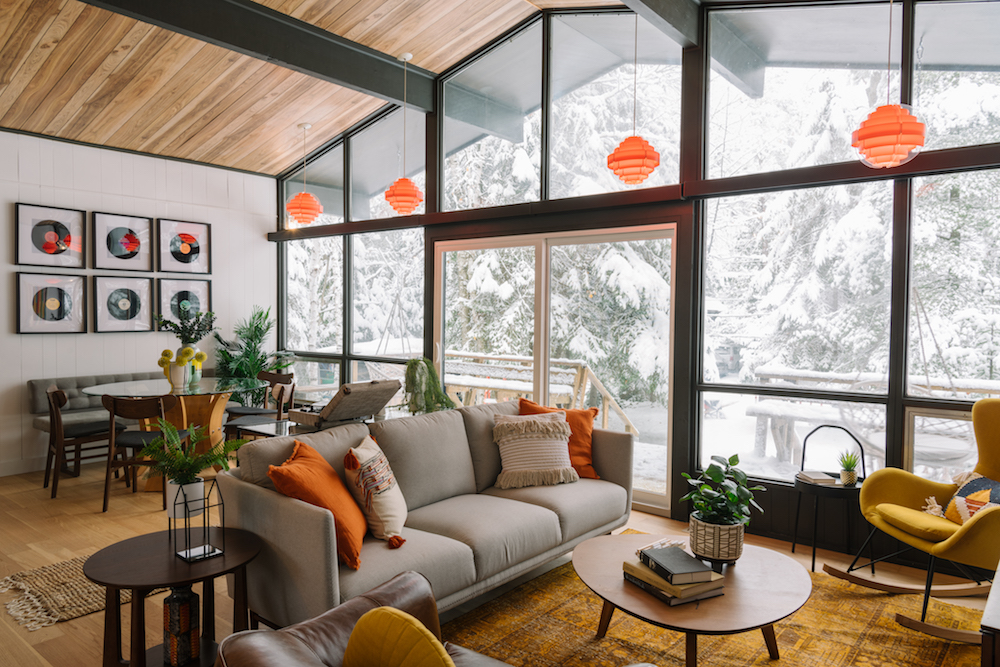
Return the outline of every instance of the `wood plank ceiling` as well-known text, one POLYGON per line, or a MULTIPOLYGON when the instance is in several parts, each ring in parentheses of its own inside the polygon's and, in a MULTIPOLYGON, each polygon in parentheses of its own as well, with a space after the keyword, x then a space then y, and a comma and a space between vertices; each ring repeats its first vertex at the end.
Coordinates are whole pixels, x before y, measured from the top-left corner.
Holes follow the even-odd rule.
MULTIPOLYGON (((73 0, 0 0, 0 127, 272 175, 282 172, 302 156, 300 122, 312 123, 306 150, 313 150, 385 104, 380 99, 73 0)), ((254 0, 263 5, 392 56, 407 50, 414 54, 413 64, 435 72, 443 71, 542 8, 615 4, 606 0, 413 0, 254 0)))

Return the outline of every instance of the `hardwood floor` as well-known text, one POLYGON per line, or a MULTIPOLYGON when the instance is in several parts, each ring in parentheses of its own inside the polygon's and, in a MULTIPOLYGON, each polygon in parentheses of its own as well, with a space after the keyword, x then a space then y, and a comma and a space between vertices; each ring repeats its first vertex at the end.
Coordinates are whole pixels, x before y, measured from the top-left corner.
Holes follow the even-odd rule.
MULTIPOLYGON (((0 478, 0 578, 21 571, 92 553, 111 544, 130 537, 167 529, 166 513, 161 511, 160 493, 131 493, 119 479, 113 485, 109 512, 101 513, 103 470, 102 464, 85 465, 80 478, 61 478, 58 499, 49 499, 49 489, 42 489, 43 474, 38 472, 0 478)), ((6 611, 0 611, 0 667, 98 667, 102 661, 103 613, 97 613, 31 632, 17 625, 6 611)), ((684 533, 685 524, 649 514, 633 512, 627 527, 650 533, 684 533)), ((162 601, 165 593, 146 599, 147 643, 151 646, 162 643, 162 601)), ((216 627, 220 639, 231 632, 233 607, 224 585, 218 584, 216 598, 216 627)), ((924 572, 885 564, 879 568, 879 578, 923 585, 924 572)), ((817 554, 817 571, 826 562, 846 565, 851 561, 848 555, 819 550, 817 554)), ((748 535, 746 542, 790 553, 790 543, 748 535)), ((810 566, 811 548, 800 546, 792 556, 806 568, 810 566)), ((985 598, 965 598, 961 603, 982 608, 985 598)), ((129 613, 123 615, 123 637, 129 637, 129 613)), ((0 594, 0 602, 5 603, 13 597, 11 593, 0 594)))

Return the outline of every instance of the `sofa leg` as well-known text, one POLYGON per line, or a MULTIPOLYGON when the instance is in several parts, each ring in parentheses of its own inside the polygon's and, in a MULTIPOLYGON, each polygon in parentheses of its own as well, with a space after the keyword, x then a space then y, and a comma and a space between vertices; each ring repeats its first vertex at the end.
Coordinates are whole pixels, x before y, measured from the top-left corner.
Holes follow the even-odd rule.
POLYGON ((279 630, 282 626, 269 621, 250 609, 250 629, 255 630, 260 629, 260 625, 262 624, 272 630, 279 630))

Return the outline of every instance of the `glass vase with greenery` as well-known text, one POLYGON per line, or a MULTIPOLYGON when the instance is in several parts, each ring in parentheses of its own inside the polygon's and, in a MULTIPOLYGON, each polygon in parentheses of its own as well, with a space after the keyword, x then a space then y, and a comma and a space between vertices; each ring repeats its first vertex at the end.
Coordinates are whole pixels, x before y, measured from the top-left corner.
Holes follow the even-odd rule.
POLYGON ((191 314, 186 309, 181 311, 181 316, 177 322, 164 318, 161 314, 156 314, 156 321, 159 329, 174 333, 180 340, 184 347, 192 346, 197 343, 210 333, 215 332, 215 313, 210 311, 201 311, 191 314))
MULTIPOLYGON (((234 327, 235 338, 229 341, 215 332, 217 375, 226 378, 256 378, 261 371, 276 372, 291 366, 293 362, 293 355, 285 352, 269 352, 264 349, 265 342, 275 324, 268 310, 255 306, 250 317, 245 320, 238 321, 234 327)), ((233 398, 244 405, 263 405, 266 388, 247 393, 234 393, 233 398)))

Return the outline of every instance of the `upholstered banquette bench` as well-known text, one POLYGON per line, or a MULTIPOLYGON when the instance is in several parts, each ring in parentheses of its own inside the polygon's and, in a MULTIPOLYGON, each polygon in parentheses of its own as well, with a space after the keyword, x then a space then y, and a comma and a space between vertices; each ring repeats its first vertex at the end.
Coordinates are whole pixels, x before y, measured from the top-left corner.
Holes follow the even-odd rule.
POLYGON ((160 370, 153 372, 127 373, 34 379, 27 382, 30 412, 34 417, 32 423, 33 427, 45 433, 50 432, 50 423, 47 390, 53 385, 67 394, 68 401, 62 412, 63 427, 109 419, 109 413, 102 407, 101 396, 88 396, 81 391, 87 387, 102 384, 163 378, 163 374, 160 370))

